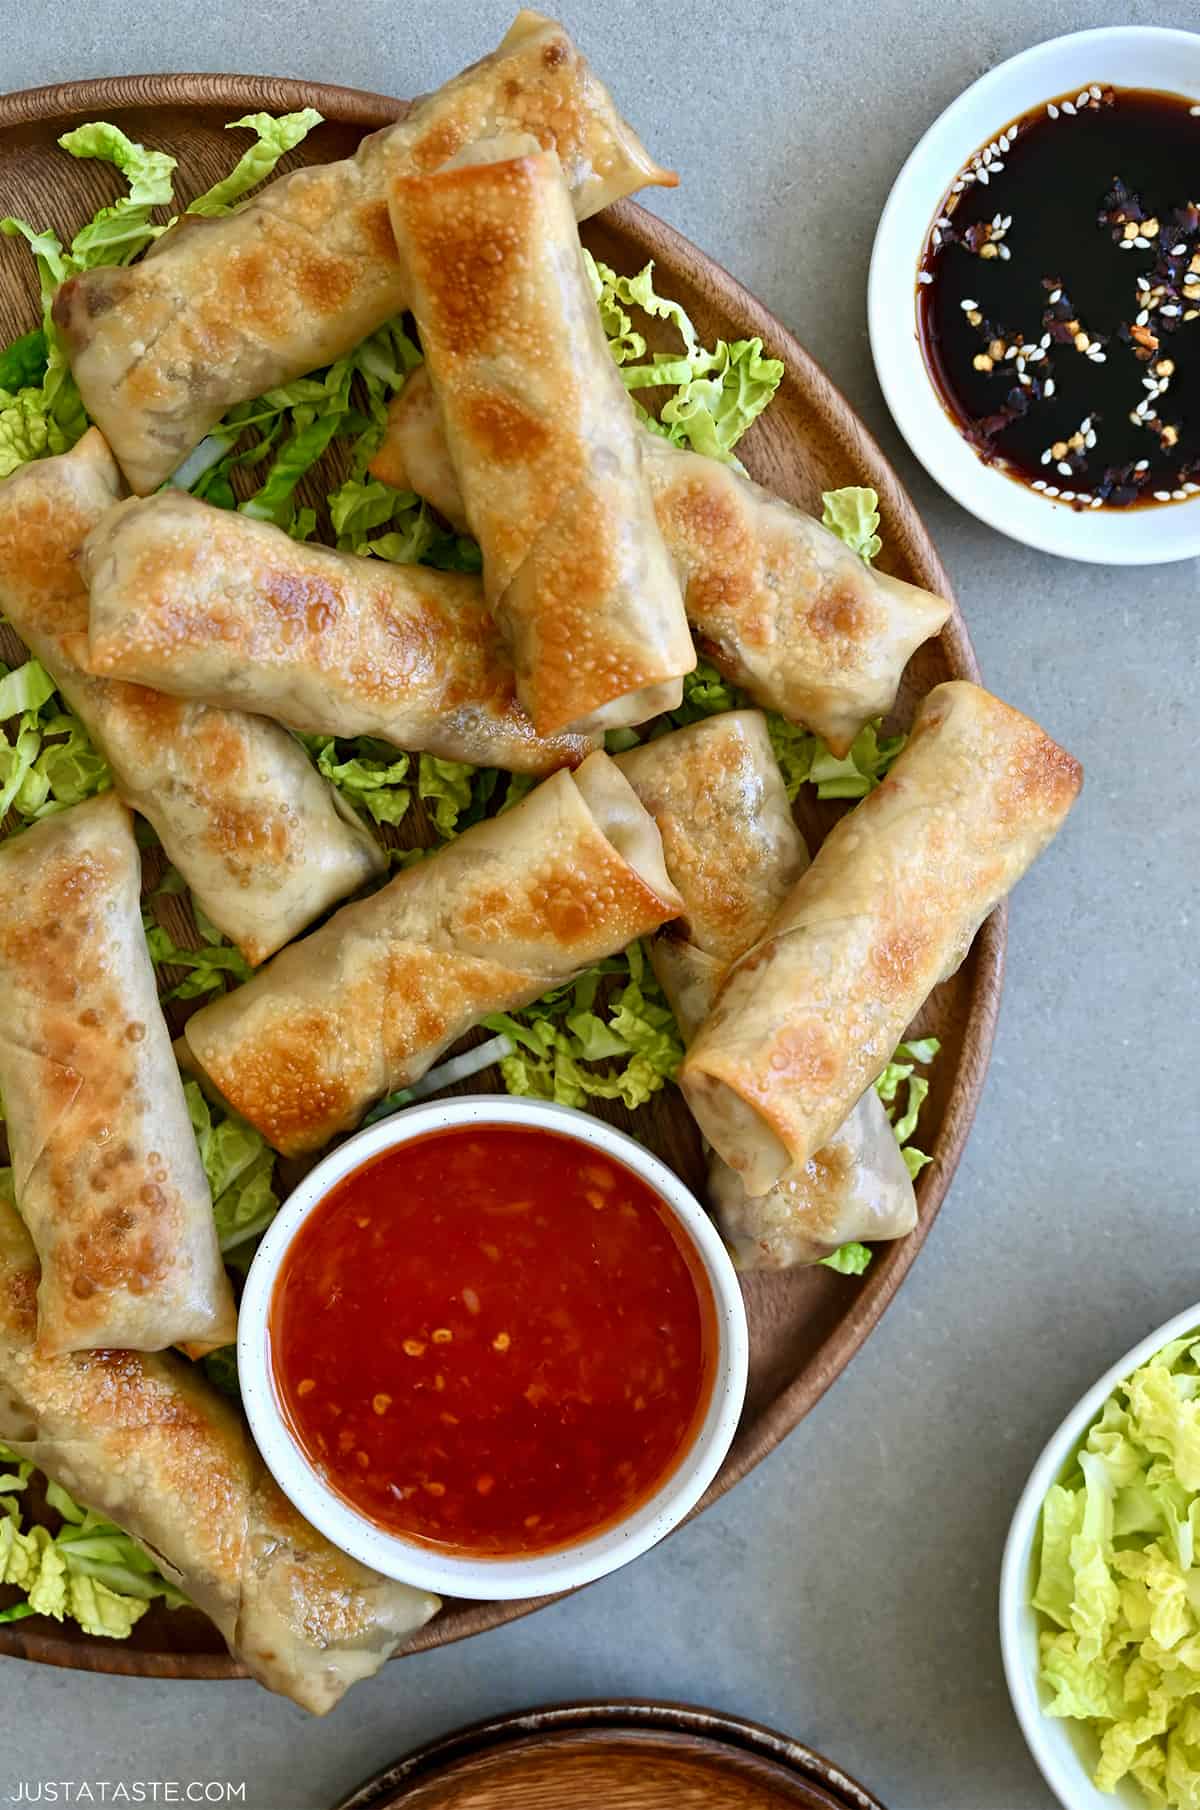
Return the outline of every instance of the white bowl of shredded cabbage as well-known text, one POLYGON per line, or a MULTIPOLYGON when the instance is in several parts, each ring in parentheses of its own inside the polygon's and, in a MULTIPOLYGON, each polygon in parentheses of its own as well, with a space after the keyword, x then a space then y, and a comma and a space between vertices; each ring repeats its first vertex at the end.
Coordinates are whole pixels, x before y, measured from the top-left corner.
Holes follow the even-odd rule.
POLYGON ((1019 1500, 1005 1548, 1000 1586, 1000 1633, 1007 1684, 1022 1731, 1048 1784, 1068 1810, 1145 1810, 1148 1805, 1200 1810, 1200 1307, 1191 1307, 1151 1333, 1114 1365, 1070 1412, 1046 1445, 1019 1500))

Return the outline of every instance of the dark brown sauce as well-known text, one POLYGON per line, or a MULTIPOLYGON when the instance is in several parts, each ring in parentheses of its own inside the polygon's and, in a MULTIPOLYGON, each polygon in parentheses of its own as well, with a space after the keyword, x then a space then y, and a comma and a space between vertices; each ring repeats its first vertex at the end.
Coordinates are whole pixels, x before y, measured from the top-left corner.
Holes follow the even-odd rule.
POLYGON ((931 229, 921 266, 917 310, 923 355, 948 413, 982 458, 1025 483, 1080 508, 1177 502, 1200 491, 1200 107, 1176 95, 1096 86, 1039 107, 1004 129, 967 165, 988 178, 956 179, 931 229))

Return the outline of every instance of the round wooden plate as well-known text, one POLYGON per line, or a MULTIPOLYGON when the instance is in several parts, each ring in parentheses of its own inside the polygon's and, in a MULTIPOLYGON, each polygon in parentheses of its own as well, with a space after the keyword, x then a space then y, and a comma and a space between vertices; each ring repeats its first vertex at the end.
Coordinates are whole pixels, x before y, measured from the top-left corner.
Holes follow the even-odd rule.
POLYGON ((430 1742, 377 1775, 336 1806, 336 1810, 494 1810, 566 1810, 585 1802, 601 1810, 658 1810, 666 1802, 683 1810, 885 1810, 876 1798, 829 1760, 784 1734, 721 1712, 670 1703, 624 1701, 557 1705, 482 1721, 430 1742))
MULTIPOLYGON (((880 1248, 863 1280, 848 1279, 823 1268, 746 1278, 745 1292, 752 1334, 749 1392, 738 1436, 706 1501, 712 1501, 756 1465, 807 1413, 869 1334, 908 1271, 946 1194, 970 1127, 989 1059, 1002 981, 1005 922, 1003 908, 985 924, 959 973, 935 992, 917 1024, 942 1040, 921 1122, 920 1142, 934 1157, 918 1181, 919 1226, 906 1240, 880 1248)), ((242 147, 224 125, 250 111, 316 107, 326 118, 283 167, 347 156, 364 133, 403 116, 405 103, 357 90, 272 78, 180 74, 81 81, 0 97, 0 188, 6 212, 58 230, 64 241, 118 190, 110 167, 69 157, 55 147, 59 134, 86 120, 111 119, 134 139, 172 152, 178 160, 176 199, 184 201, 227 172, 242 147)), ((894 471, 849 405, 791 334, 727 272, 665 224, 630 201, 586 223, 582 236, 595 254, 629 274, 654 258, 660 290, 684 304, 706 343, 757 334, 787 370, 773 405, 738 447, 750 474, 776 493, 818 512, 820 491, 848 483, 869 483, 881 499, 884 568, 948 597, 948 576, 894 471)), ((226 1678, 243 1675, 208 1622, 197 1613, 154 1608, 123 1642, 102 1641, 37 1617, 0 1626, 0 1652, 46 1663, 137 1675, 226 1678)), ((668 1089, 631 1119, 618 1105, 605 1111, 662 1154, 695 1188, 704 1188, 698 1136, 677 1092, 668 1089)), ((956 611, 940 637, 919 650, 906 673, 894 721, 906 727, 917 699, 943 679, 980 677, 970 641, 956 611)), ((0 346, 29 329, 40 318, 33 262, 23 244, 0 242, 0 346)), ((537 1603, 451 1603, 405 1650, 443 1644, 527 1613, 537 1603)), ((802 827, 815 844, 839 808, 805 804, 802 827)), ((653 147, 669 155, 669 131, 641 121, 653 147)), ((405 840, 428 840, 416 809, 402 827, 405 840)), ((0 658, 19 658, 19 644, 0 629, 0 658)), ((186 940, 186 925, 174 922, 176 940, 186 940)))

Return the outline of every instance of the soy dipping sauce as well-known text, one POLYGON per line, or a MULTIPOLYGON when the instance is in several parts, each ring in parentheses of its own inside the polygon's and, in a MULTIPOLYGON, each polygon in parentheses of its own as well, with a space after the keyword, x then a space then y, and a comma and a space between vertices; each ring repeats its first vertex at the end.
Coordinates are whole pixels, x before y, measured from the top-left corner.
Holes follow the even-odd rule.
POLYGON ((1200 492, 1200 106, 1171 94, 1094 85, 1025 114, 979 150, 956 179, 930 232, 918 279, 918 320, 924 358, 948 413, 981 458, 1043 493, 1079 509, 1177 502, 1200 492))

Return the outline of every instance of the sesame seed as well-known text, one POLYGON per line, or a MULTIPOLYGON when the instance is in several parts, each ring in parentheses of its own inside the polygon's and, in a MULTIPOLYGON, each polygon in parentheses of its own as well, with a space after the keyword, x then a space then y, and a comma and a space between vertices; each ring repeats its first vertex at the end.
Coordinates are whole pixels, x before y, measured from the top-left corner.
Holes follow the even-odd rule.
POLYGON ((962 192, 964 187, 964 182, 960 179, 952 183, 951 194, 958 194, 962 192))
POLYGON ((1011 251, 1007 245, 1001 244, 998 249, 1001 261, 1009 261, 1011 258, 1011 251))
POLYGON ((1090 85, 1089 92, 1092 98, 1096 100, 1100 100, 1102 95, 1102 90, 1098 84, 1094 83, 1090 85))
POLYGON ((1004 172, 1005 166, 1003 162, 998 159, 992 162, 990 173, 994 175, 1004 172))
POLYGON ((1131 241, 1136 248, 1145 249, 1150 247, 1150 240, 1143 234, 1139 234, 1131 241))
POLYGON ((1182 489, 1176 489, 1171 494, 1172 500, 1184 500, 1187 493, 1182 489))
POLYGON ((1093 509, 1101 507, 1103 503, 1103 498, 1099 496, 1095 496, 1090 499, 1089 507, 1093 509))
POLYGON ((1024 356, 1018 356, 1016 363, 1016 368, 1019 374, 1025 372, 1026 362, 1024 356))
POLYGON ((1043 392, 1044 396, 1049 397, 1055 393, 1056 385, 1053 379, 1047 379, 1043 387, 1043 392))
POLYGON ((1193 105, 1189 110, 1191 116, 1200 116, 1200 105, 1193 105))
POLYGON ((970 311, 976 309, 978 305, 973 299, 965 299, 959 304, 963 311, 970 311))
POLYGON ((1083 107, 1089 99, 1090 94, 1090 90, 1086 88, 1077 95, 1075 103, 1077 107, 1083 107))
POLYGON ((1010 146, 1011 138, 1009 133, 1003 133, 998 140, 1000 150, 1006 153, 1010 146))
POLYGON ((1074 501, 1076 496, 1075 492, 1068 490, 1063 490, 1061 493, 1061 500, 1066 501, 1074 501))
POLYGON ((1072 102, 1068 101, 1062 103, 1062 112, 1070 116, 1075 116, 1076 108, 1072 102))
POLYGON ((1136 317, 1135 324, 1141 326, 1146 326, 1149 318, 1149 311, 1143 308, 1136 317))
POLYGON ((1033 489, 1039 491, 1044 491, 1046 488, 1046 482, 1042 479, 1033 480, 1032 487, 1033 489))
POLYGON ((1136 280, 1136 285, 1139 291, 1143 292, 1148 291, 1150 287, 1149 280, 1144 276, 1139 276, 1136 280))
POLYGON ((1051 334, 1045 333, 1041 338, 1039 344, 1043 350, 1049 348, 1051 341, 1051 334))
POLYGON ((1046 449, 1041 456, 1041 465, 1047 465, 1051 463, 1053 455, 1051 449, 1046 449))
POLYGON ((995 145, 989 145, 982 151, 982 162, 986 164, 990 163, 995 154, 995 145))
POLYGON ((1161 502, 1165 502, 1171 500, 1170 493, 1162 490, 1158 490, 1153 493, 1154 500, 1161 502))
POLYGON ((980 184, 987 186, 989 181, 988 171, 981 167, 978 172, 978 180, 980 184))
POLYGON ((918 284, 927 285, 933 283, 933 278, 932 273, 925 271, 918 272, 918 284))
POLYGON ((1140 472, 1148 469, 1149 459, 1142 459, 1135 464, 1133 468, 1134 472, 1140 472))
POLYGON ((1060 474, 1068 477, 1072 475, 1072 467, 1067 461, 1060 461, 1056 468, 1060 474))
POLYGON ((1014 345, 1007 347, 1004 351, 1003 355, 1006 360, 1013 360, 1017 355, 1017 347, 1014 345))
POLYGON ((1049 301, 1052 305, 1057 303, 1061 300, 1062 294, 1061 288, 1056 288, 1049 294, 1049 301))
POLYGON ((1056 498, 1060 495, 1058 487, 1050 485, 1046 485, 1044 494, 1050 498, 1056 498))
POLYGON ((1094 430, 1090 430, 1085 437, 1085 444, 1089 450, 1094 449, 1097 443, 1097 436, 1094 430))
POLYGON ((1174 256, 1181 256, 1185 254, 1187 250, 1187 246, 1182 242, 1173 247, 1169 255, 1174 256))
POLYGON ((1161 313, 1165 316, 1170 317, 1175 317, 1179 315, 1181 311, 1177 305, 1171 304, 1164 304, 1161 309, 1161 313))
POLYGON ((1051 119, 1057 119, 1059 116, 1059 109, 1052 103, 1047 104, 1047 113, 1051 119))
POLYGON ((1096 363, 1106 363, 1106 354, 1097 348, 1093 347, 1089 352, 1088 356, 1090 361, 1096 363))
POLYGON ((1122 239, 1118 244, 1117 248, 1123 251, 1132 248, 1132 240, 1122 239))

